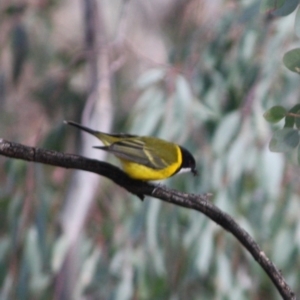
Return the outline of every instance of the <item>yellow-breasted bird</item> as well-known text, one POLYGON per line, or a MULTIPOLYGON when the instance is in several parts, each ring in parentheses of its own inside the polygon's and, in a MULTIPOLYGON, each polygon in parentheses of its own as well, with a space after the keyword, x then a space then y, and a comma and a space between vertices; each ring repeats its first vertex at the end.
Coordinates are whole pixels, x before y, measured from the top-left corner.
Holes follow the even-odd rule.
POLYGON ((134 179, 146 181, 158 180, 165 179, 172 176, 181 171, 191 171, 195 177, 197 175, 195 159, 189 151, 183 147, 176 144, 158 138, 146 136, 139 136, 127 134, 109 134, 93 130, 72 121, 65 121, 65 123, 78 128, 91 134, 101 140, 104 146, 96 146, 93 148, 101 149, 113 154, 121 161, 124 172, 130 177, 134 179))

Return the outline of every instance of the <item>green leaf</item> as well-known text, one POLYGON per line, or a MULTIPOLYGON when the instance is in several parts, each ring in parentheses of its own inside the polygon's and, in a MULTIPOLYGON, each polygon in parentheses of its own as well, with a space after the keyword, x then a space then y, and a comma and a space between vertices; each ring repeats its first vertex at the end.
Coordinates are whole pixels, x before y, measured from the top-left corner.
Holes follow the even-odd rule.
POLYGON ((297 104, 293 106, 289 111, 289 113, 292 113, 296 114, 300 109, 300 104, 297 104))
POLYGON ((291 50, 286 53, 285 54, 283 58, 283 62, 286 67, 293 72, 300 74, 300 49, 298 48, 291 50))
POLYGON ((296 120, 297 118, 293 116, 290 116, 289 113, 296 114, 298 114, 300 110, 300 104, 296 104, 289 110, 285 119, 285 123, 284 127, 287 128, 293 128, 296 122, 297 129, 298 127, 299 120, 296 120))
POLYGON ((267 12, 273 11, 282 7, 285 2, 285 0, 262 0, 260 8, 260 12, 265 13, 269 13, 267 12))
POLYGON ((278 9, 273 12, 272 11, 272 15, 277 16, 286 16, 292 13, 297 7, 299 3, 299 0, 287 0, 289 1, 285 1, 285 3, 278 9))
POLYGON ((284 107, 280 106, 274 106, 265 112, 263 116, 264 116, 265 120, 271 123, 276 123, 283 119, 286 115, 287 112, 284 107))
POLYGON ((300 7, 298 7, 295 18, 295 23, 294 27, 295 33, 299 38, 300 36, 300 7))
POLYGON ((284 128, 293 128, 294 126, 295 121, 295 117, 289 116, 288 115, 285 119, 285 123, 284 128))
POLYGON ((290 128, 283 128, 283 129, 276 131, 273 136, 270 142, 269 147, 270 151, 275 152, 287 152, 297 147, 299 143, 299 134, 298 130, 290 128))
MULTIPOLYGON (((300 130, 300 117, 295 117, 295 124, 298 130, 299 128, 300 130)), ((300 111, 299 109, 296 113, 296 114, 300 116, 300 111)))

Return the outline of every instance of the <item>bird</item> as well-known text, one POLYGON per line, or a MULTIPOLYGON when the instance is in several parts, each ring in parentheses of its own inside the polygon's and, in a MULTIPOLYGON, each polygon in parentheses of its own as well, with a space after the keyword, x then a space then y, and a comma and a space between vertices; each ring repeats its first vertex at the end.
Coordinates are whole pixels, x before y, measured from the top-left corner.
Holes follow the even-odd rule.
POLYGON ((67 124, 93 135, 102 141, 104 146, 94 146, 93 148, 104 150, 116 156, 121 162, 123 170, 130 178, 143 181, 153 181, 166 179, 178 173, 187 171, 191 171, 194 176, 198 175, 196 168, 196 161, 192 154, 185 148, 179 145, 155 137, 147 136, 140 136, 128 134, 109 134, 94 130, 72 121, 63 121, 67 124))

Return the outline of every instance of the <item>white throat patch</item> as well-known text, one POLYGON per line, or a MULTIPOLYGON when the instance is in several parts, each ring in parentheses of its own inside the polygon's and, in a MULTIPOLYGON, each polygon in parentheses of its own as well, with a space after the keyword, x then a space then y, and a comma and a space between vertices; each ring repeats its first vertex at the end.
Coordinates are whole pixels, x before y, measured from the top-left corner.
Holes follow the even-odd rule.
POLYGON ((180 174, 184 173, 191 172, 191 168, 183 168, 181 169, 180 170, 180 171, 175 174, 180 174))

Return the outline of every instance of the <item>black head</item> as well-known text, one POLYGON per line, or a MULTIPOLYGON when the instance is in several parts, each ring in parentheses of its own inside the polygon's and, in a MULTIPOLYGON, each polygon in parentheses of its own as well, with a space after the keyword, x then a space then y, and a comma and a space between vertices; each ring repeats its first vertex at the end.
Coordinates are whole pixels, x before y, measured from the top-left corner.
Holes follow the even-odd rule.
POLYGON ((197 176, 198 174, 197 170, 196 169, 196 163, 194 158, 192 154, 186 149, 180 146, 180 147, 182 154, 182 163, 180 169, 190 169, 194 176, 197 176))

